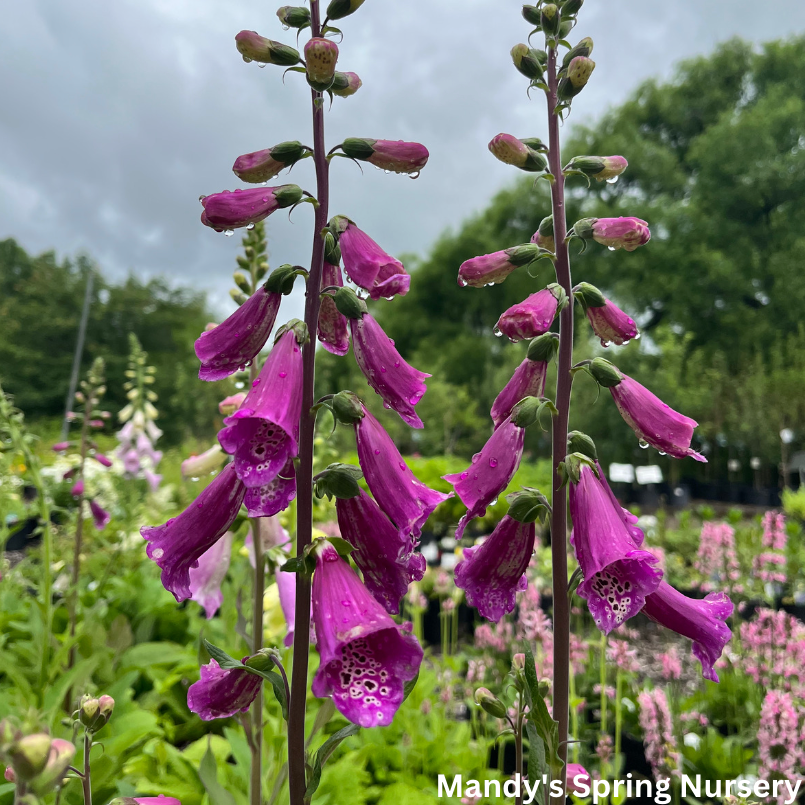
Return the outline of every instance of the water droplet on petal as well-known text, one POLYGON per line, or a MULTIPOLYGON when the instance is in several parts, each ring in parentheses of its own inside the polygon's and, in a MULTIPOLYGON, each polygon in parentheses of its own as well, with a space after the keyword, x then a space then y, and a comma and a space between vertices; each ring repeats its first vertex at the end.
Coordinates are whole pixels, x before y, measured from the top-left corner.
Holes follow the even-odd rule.
POLYGON ((234 230, 230 229, 228 229, 224 231, 224 235, 227 237, 232 237, 234 234, 234 230))
POLYGON ((460 480, 465 480, 469 477, 469 473, 467 471, 463 471, 460 476, 460 480))
POLYGON ((458 278, 458 282, 459 286, 464 287, 468 286, 468 282, 463 276, 459 275, 458 278))
POLYGON ((647 449, 649 446, 648 442, 642 439, 641 438, 638 442, 639 447, 642 449, 647 449))
POLYGON ((251 63, 252 61, 252 59, 244 55, 243 54, 242 58, 245 63, 251 63))
POLYGON ((400 469, 404 471, 407 467, 407 466, 404 461, 400 461, 399 464, 400 469))
POLYGON ((383 405, 384 408, 388 410, 392 409, 391 408, 391 406, 388 402, 384 402, 383 405))
POLYGON ((499 327, 495 326, 494 330, 493 331, 495 336, 500 338, 503 334, 499 327))
POLYGON ((259 66, 261 68, 265 68, 267 63, 260 63, 259 66))
POLYGON ((281 371, 278 373, 280 378, 284 378, 287 376, 287 372, 283 371, 281 371))
POLYGON ((254 229, 255 225, 254 223, 249 223, 246 227, 247 230, 251 230, 254 229))
POLYGON ((614 176, 606 179, 606 183, 609 184, 614 184, 618 182, 618 176, 614 176))
POLYGON ((350 606, 350 601, 348 600, 343 600, 342 599, 341 604, 346 607, 350 606))
POLYGON ((616 248, 612 246, 609 246, 607 247, 609 251, 616 251, 616 248))
POLYGON ((421 172, 420 171, 416 171, 416 172, 408 175, 412 179, 418 179, 421 174, 421 172))
POLYGON ((381 451, 379 450, 381 449, 376 448, 374 452, 375 452, 376 455, 379 455, 381 451))
POLYGON ((611 344, 612 343, 602 338, 600 341, 602 347, 606 348, 610 346, 611 344))
POLYGON ((472 459, 472 463, 476 463, 479 459, 481 454, 479 453, 477 453, 473 455, 472 459))
POLYGON ((498 460, 495 458, 490 458, 489 462, 489 466, 494 469, 495 468, 496 468, 498 464, 498 460))
POLYGON ((164 554, 164 550, 160 548, 156 548, 152 553, 152 557, 156 560, 161 559, 164 554))
POLYGON ((383 373, 386 373, 387 370, 386 370, 385 366, 381 366, 380 370, 382 374, 383 373))
POLYGON ((260 383, 260 378, 256 378, 252 383, 252 387, 254 388, 258 386, 260 383))
POLYGON ((402 363, 398 360, 396 360, 394 364, 395 368, 399 368, 401 364, 402 363))

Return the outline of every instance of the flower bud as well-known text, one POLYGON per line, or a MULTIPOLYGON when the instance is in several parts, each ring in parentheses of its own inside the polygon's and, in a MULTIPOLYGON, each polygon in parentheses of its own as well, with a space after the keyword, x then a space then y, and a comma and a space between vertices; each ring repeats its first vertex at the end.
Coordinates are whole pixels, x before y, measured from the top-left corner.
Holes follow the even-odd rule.
POLYGON ((331 408, 336 419, 341 424, 354 424, 360 421, 365 415, 362 403, 358 397, 352 391, 343 391, 334 395, 331 401, 331 408))
POLYGON ((540 23, 544 33, 548 36, 555 36, 559 31, 561 21, 561 17, 558 6, 552 3, 542 5, 540 23))
POLYGON ((574 295, 582 304, 585 310, 589 307, 603 307, 606 303, 606 299, 601 291, 594 286, 583 281, 572 289, 574 295))
POLYGON ((84 695, 79 705, 79 721, 86 727, 90 727, 94 722, 98 714, 100 708, 99 699, 84 695))
POLYGON ((641 219, 634 217, 622 217, 620 218, 588 218, 577 221, 573 228, 573 233, 578 237, 585 240, 591 239, 614 250, 621 249, 632 251, 649 242, 651 238, 650 230, 647 223, 641 219))
POLYGON ((605 359, 601 358, 595 358, 588 367, 591 374, 596 381, 602 386, 609 388, 616 386, 622 381, 623 376, 614 365, 605 359))
POLYGON ((330 88, 334 80, 335 68, 339 53, 338 47, 334 41, 321 37, 314 37, 307 42, 304 49, 307 79, 309 85, 316 91, 323 92, 330 88))
POLYGON ((528 172, 538 172, 546 169, 547 163, 543 156, 524 142, 509 134, 501 133, 492 139, 488 146, 491 153, 500 161, 528 172))
POLYGON ((16 775, 12 767, 9 766, 5 768, 4 775, 5 780, 12 783, 16 783, 16 775))
POLYGON ((265 64, 273 64, 281 66, 293 66, 299 63, 300 59, 298 51, 293 48, 261 36, 253 31, 240 31, 235 38, 237 48, 246 62, 254 61, 265 64))
POLYGON ((531 24, 537 26, 541 26, 541 13, 539 7, 525 4, 522 8, 522 15, 525 20, 531 24))
POLYGON ((598 157, 594 156, 579 156, 570 161, 565 168, 564 172, 578 171, 591 178, 595 178, 598 182, 616 178, 625 171, 628 166, 627 160, 621 156, 598 157))
POLYGON ((506 708, 500 700, 486 688, 478 688, 475 693, 475 701, 484 711, 497 718, 506 718, 507 714, 506 708))
POLYGON ((565 18, 563 16, 556 39, 565 40, 575 26, 575 20, 572 18, 565 18))
POLYGON ((30 783, 30 789, 34 794, 41 795, 47 792, 62 782, 69 766, 72 762, 76 752, 75 746, 68 741, 61 739, 53 739, 50 744, 49 753, 45 767, 30 783))
POLYGON ((595 62, 587 57, 581 56, 577 56, 569 63, 566 76, 560 80, 557 92, 557 96, 559 100, 569 100, 579 94, 586 85, 595 67, 595 62))
POLYGON ((368 162, 383 170, 397 173, 418 174, 425 166, 429 157, 429 153, 426 147, 418 143, 412 142, 377 140, 366 138, 348 138, 340 145, 344 153, 351 158, 368 162))
POLYGON ((509 505, 508 516, 521 523, 533 523, 549 512, 549 505, 546 497, 536 489, 527 489, 507 496, 507 501, 509 505))
POLYGON ((251 183, 260 183, 268 181, 278 175, 283 169, 291 166, 310 153, 299 141, 288 141, 269 148, 239 156, 233 166, 233 172, 243 181, 251 183))
POLYGON ((324 262, 334 266, 339 266, 342 258, 341 251, 337 241, 333 233, 327 230, 325 237, 324 254, 324 262))
POLYGON ((343 287, 338 289, 333 297, 337 308, 340 313, 350 319, 359 319, 369 311, 364 300, 360 299, 354 291, 347 287, 343 287))
POLYGON ((531 242, 551 252, 555 252, 555 245, 553 223, 553 216, 549 215, 541 221, 537 231, 532 237, 531 242))
POLYGON ((547 61, 547 54, 543 51, 532 48, 525 44, 521 43, 512 47, 511 54, 513 63, 517 70, 522 74, 533 81, 537 81, 542 78, 544 71, 544 67, 547 61))
POLYGON ((557 355, 559 347, 559 336, 555 333, 546 333, 535 338, 530 342, 527 353, 528 360, 539 362, 550 362, 557 355))
POLYGON ((564 19, 570 16, 575 16, 582 7, 584 0, 565 0, 561 4, 561 13, 564 19))
POLYGON ((363 4, 364 0, 332 0, 328 6, 326 14, 330 20, 337 20, 352 14, 363 4))
POLYGON ((513 424, 520 428, 525 428, 529 427, 537 421, 540 409, 543 403, 538 397, 528 396, 516 404, 512 411, 511 420, 513 424))
POLYGON ((236 285, 247 295, 251 294, 252 290, 251 283, 243 273, 237 270, 233 275, 233 279, 236 285))
POLYGON ((277 10, 277 16, 282 24, 291 28, 303 28, 310 24, 310 11, 305 7, 283 6, 277 10))
POLYGON ((597 462, 597 452, 594 441, 588 435, 578 431, 573 431, 568 434, 568 453, 579 453, 597 462))
POLYGON ((592 38, 586 37, 581 40, 572 48, 564 56, 560 70, 560 78, 563 77, 565 71, 572 60, 578 56, 582 56, 589 57, 593 50, 594 44, 592 38))
POLYGON ((42 772, 47 764, 51 743, 51 739, 49 735, 42 733, 22 737, 13 743, 9 749, 8 754, 11 764, 18 779, 24 782, 29 782, 42 772))
POLYGON ((352 72, 340 72, 336 71, 333 80, 330 90, 333 94, 342 97, 348 97, 356 93, 362 85, 362 81, 356 73, 352 72))
POLYGON ((358 480, 362 478, 363 474, 359 467, 337 463, 329 466, 314 479, 314 488, 318 498, 327 497, 330 501, 334 497, 338 499, 350 499, 358 496, 361 492, 358 480))
POLYGON ((524 653, 518 653, 513 656, 512 662, 512 666, 513 670, 518 671, 523 671, 525 667, 525 657, 524 653))

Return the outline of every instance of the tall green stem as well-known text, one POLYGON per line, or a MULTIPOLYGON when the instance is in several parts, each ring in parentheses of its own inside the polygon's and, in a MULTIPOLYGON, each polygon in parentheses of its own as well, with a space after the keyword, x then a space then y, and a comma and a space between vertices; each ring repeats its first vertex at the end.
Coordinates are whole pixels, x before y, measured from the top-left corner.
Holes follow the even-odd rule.
POLYGON ((614 757, 614 768, 615 776, 617 776, 620 766, 621 741, 622 729, 622 705, 623 683, 623 673, 619 668, 616 675, 616 692, 615 715, 615 734, 614 757))

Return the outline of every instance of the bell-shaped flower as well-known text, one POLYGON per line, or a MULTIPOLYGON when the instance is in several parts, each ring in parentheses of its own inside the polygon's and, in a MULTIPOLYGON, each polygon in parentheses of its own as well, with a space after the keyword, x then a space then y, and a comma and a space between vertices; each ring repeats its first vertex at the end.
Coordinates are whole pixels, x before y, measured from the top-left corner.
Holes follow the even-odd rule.
POLYGON ((648 223, 636 217, 621 217, 619 218, 589 218, 578 221, 574 226, 572 231, 576 236, 586 240, 591 239, 614 250, 621 249, 628 251, 633 251, 649 242, 651 237, 648 223))
POLYGON ((501 283, 517 268, 532 263, 538 259, 543 250, 538 245, 529 243, 493 253, 472 258, 466 261, 460 266, 458 274, 458 284, 463 287, 469 286, 478 288, 501 283))
POLYGON ((545 334, 535 339, 529 346, 527 357, 518 367, 509 381, 496 398, 490 412, 496 429, 511 415, 516 404, 527 397, 542 397, 544 393, 548 363, 555 355, 558 349, 558 337, 554 334, 545 334))
POLYGON ((523 414, 534 399, 530 397, 517 404, 511 415, 498 426, 480 452, 473 456, 471 464, 465 471, 444 476, 454 487, 456 493, 468 510, 459 522, 455 533, 456 539, 461 539, 468 523, 475 518, 484 516, 488 506, 493 504, 510 483, 520 464, 524 447, 525 427, 535 421, 532 417, 523 418, 523 414))
POLYGON ((205 721, 228 717, 247 712, 260 691, 263 680, 261 676, 237 668, 222 669, 216 660, 211 659, 209 664, 200 667, 200 680, 189 686, 187 698, 189 709, 205 721))
POLYGON ((91 499, 89 503, 94 525, 97 530, 103 530, 110 521, 111 519, 111 515, 99 505, 95 499, 91 499))
POLYGON ((340 146, 345 155, 353 159, 365 161, 387 172, 411 174, 418 174, 425 166, 429 157, 428 149, 420 143, 412 142, 377 140, 366 138, 347 138, 340 146))
POLYGON ((644 531, 637 525, 639 518, 627 509, 623 508, 609 485, 600 463, 596 460, 595 464, 598 471, 598 479, 605 491, 614 509, 619 512, 626 528, 636 548, 640 548, 643 544, 645 539, 644 531))
POLYGON ((623 345, 638 336, 638 329, 633 319, 622 311, 610 301, 595 287, 587 283, 581 283, 573 289, 573 294, 581 303, 595 335, 600 339, 602 346, 607 347, 611 344, 623 345))
POLYGON ((546 333, 550 328, 558 311, 562 309, 566 301, 566 295, 560 285, 554 283, 542 290, 529 296, 523 301, 511 307, 503 313, 499 319, 495 328, 495 335, 505 335, 513 342, 536 337, 546 333))
MULTIPOLYGON (((573 527, 570 539, 585 580, 578 586, 578 594, 587 600, 588 606, 598 628, 607 634, 643 609, 646 596, 656 591, 663 573, 653 567, 659 560, 649 552, 637 549, 624 521, 621 508, 614 506, 607 492, 589 464, 583 461, 575 461, 576 469, 570 473, 570 511, 573 527)), ((575 457, 569 456, 565 463, 570 466, 575 457)))
POLYGON ((354 498, 336 498, 336 511, 341 536, 356 549, 350 556, 362 573, 365 586, 377 601, 391 614, 399 614, 399 603, 406 593, 411 582, 421 580, 426 570, 426 562, 422 554, 414 552, 415 540, 402 533, 393 525, 371 497, 362 490, 354 498))
POLYGON ((148 541, 147 554, 162 570, 162 585, 173 594, 179 602, 191 597, 190 569, 197 566, 199 558, 215 544, 227 531, 239 512, 245 493, 245 487, 237 477, 234 466, 230 463, 222 471, 184 512, 160 526, 147 526, 140 529, 142 536, 148 541))
POLYGON ((350 280, 369 293, 371 299, 391 298, 397 295, 406 296, 410 285, 410 277, 401 262, 384 251, 377 243, 345 216, 335 216, 329 223, 330 231, 337 237, 344 264, 344 268, 350 280))
POLYGON ((602 385, 607 386, 622 417, 633 430, 640 440, 654 447, 662 453, 678 458, 691 457, 700 462, 707 462, 706 458, 691 448, 692 435, 697 425, 696 421, 673 410, 647 389, 628 376, 620 372, 609 362, 601 358, 595 358, 590 365, 591 374, 602 385))
POLYGON ((294 573, 284 572, 278 568, 275 573, 275 577, 280 605, 287 627, 287 632, 283 641, 284 647, 289 647, 293 644, 295 628, 295 610, 296 576, 294 573))
POLYGON ((329 542, 323 541, 316 547, 316 566, 312 586, 313 616, 320 655, 320 664, 312 685, 312 692, 318 697, 331 696, 335 707, 350 721, 363 727, 386 726, 390 724, 404 697, 404 683, 416 677, 423 657, 423 652, 415 637, 397 625, 361 582, 357 575, 329 542))
POLYGON ((655 592, 647 596, 643 611, 647 616, 661 625, 693 641, 692 654, 701 661, 703 678, 716 682, 720 681, 714 668, 732 634, 726 622, 733 612, 733 604, 725 592, 710 593, 702 600, 688 598, 663 580, 655 592))
POLYGON ((231 415, 240 408, 247 396, 246 392, 239 392, 233 395, 229 395, 219 402, 219 411, 221 415, 227 417, 231 415))
POLYGON ((112 462, 106 455, 96 452, 91 453, 91 457, 103 466, 108 468, 112 466, 112 462))
POLYGON ((123 466, 124 472, 129 475, 137 475, 141 469, 140 455, 136 449, 132 447, 132 448, 125 450, 122 456, 123 466))
POLYGON ((296 496, 296 477, 293 459, 288 459, 285 465, 275 477, 266 485, 247 489, 244 501, 249 517, 256 518, 266 518, 271 517, 288 508, 291 502, 296 496))
POLYGON ((536 534, 534 522, 520 523, 507 514, 498 524, 490 535, 479 545, 464 549, 462 558, 455 568, 455 585, 464 590, 469 605, 477 608, 481 615, 494 623, 515 609, 516 593, 524 591, 527 586, 526 570, 533 554, 536 534))
POLYGON ((181 474, 184 479, 194 478, 195 479, 218 471, 226 460, 226 456, 219 444, 215 444, 203 453, 199 455, 193 455, 181 462, 181 474))
POLYGON ((274 178, 284 169, 292 166, 311 152, 298 141, 288 141, 269 148, 239 156, 233 166, 233 172, 243 181, 251 183, 259 183, 266 182, 274 178))
POLYGON ((429 516, 440 503, 452 496, 429 488, 418 479, 404 461, 393 441, 373 415, 363 407, 363 415, 355 424, 356 439, 359 462, 368 486, 375 500, 383 511, 406 537, 418 538, 429 516))
POLYGON ((607 181, 615 179, 623 173, 628 166, 627 160, 620 155, 606 157, 590 156, 576 156, 564 169, 565 173, 577 172, 600 181, 607 181))
POLYGON ((266 360, 260 373, 240 408, 224 420, 225 427, 217 435, 225 452, 235 456, 234 463, 235 472, 248 488, 262 487, 270 483, 298 452, 298 437, 302 400, 302 375, 303 367, 301 346, 307 339, 307 329, 303 323, 294 321, 280 329, 274 347, 266 360))
MULTIPOLYGON (((319 315, 317 336, 324 349, 337 356, 345 356, 349 350, 349 330, 346 317, 339 312, 332 296, 326 293, 322 298, 319 315)), ((343 280, 340 267, 325 260, 323 268, 322 287, 343 287, 343 280)))
POLYGON ((360 77, 355 72, 342 72, 336 71, 334 77, 333 82, 329 90, 331 93, 340 97, 349 97, 355 94, 362 85, 360 77))
POLYGON ((78 498, 84 495, 85 490, 85 486, 83 478, 79 478, 74 484, 71 489, 71 496, 74 498, 78 498))
POLYGON ((297 185, 287 184, 275 187, 262 187, 221 192, 202 197, 201 202, 204 209, 201 216, 201 223, 218 231, 228 231, 260 222, 277 210, 295 205, 303 198, 302 190, 297 185))
POLYGON ((215 544, 199 557, 196 567, 191 567, 189 572, 190 580, 191 599, 199 604, 204 609, 207 620, 212 619, 223 602, 223 594, 221 590, 221 585, 228 571, 231 558, 231 552, 234 535, 231 531, 227 531, 215 544))

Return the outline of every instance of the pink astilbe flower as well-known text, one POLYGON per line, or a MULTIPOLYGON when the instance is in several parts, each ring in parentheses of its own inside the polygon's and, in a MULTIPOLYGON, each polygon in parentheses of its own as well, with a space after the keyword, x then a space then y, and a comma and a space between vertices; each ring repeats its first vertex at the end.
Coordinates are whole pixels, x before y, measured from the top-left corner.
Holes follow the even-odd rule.
POLYGON ((607 659, 623 672, 632 673, 639 671, 641 666, 637 658, 637 654, 636 650, 631 648, 629 643, 624 640, 620 640, 610 639, 607 648, 607 659))
POLYGON ((230 717, 241 712, 247 712, 260 690, 262 683, 262 677, 244 670, 234 669, 221 669, 217 661, 212 659, 209 664, 200 667, 200 680, 191 685, 188 691, 188 706, 191 711, 197 713, 204 721, 230 717))
POLYGON ((671 646, 668 651, 660 655, 660 659, 662 666, 662 676, 666 681, 677 680, 681 678, 682 672, 682 667, 676 646, 671 646))
POLYGON ((639 722, 644 734, 643 740, 646 757, 651 766, 654 778, 658 781, 681 774, 682 758, 674 734, 673 725, 666 695, 662 689, 656 688, 652 690, 644 690, 638 694, 639 722))
POLYGON ((755 576, 765 583, 784 584, 788 579, 786 570, 787 560, 785 553, 787 542, 787 535, 785 529, 785 514, 769 511, 764 514, 762 523, 763 527, 762 546, 767 549, 753 558, 753 572, 755 576))
MULTIPOLYGON (((328 293, 322 297, 319 315, 317 336, 324 349, 337 356, 345 356, 349 350, 349 331, 348 322, 345 316, 339 312, 333 299, 328 293)), ((323 274, 322 283, 323 287, 343 287, 343 280, 340 267, 325 261, 323 268, 323 274)))
POLYGON ((510 341, 514 342, 539 336, 547 332, 550 328, 565 296, 561 286, 554 284, 542 290, 529 296, 523 301, 509 308, 500 316, 495 329, 496 334, 506 335, 510 341))
POLYGON ((703 590, 712 590, 718 585, 731 585, 740 579, 740 570, 735 547, 734 530, 729 524, 705 521, 702 526, 698 551, 694 567, 705 580, 700 585, 703 590))
POLYGON ((785 551, 787 544, 786 523, 785 514, 771 511, 767 511, 764 516, 762 522, 763 528, 762 547, 778 551, 785 551))
POLYGON ((199 557, 196 567, 191 567, 189 572, 190 580, 191 599, 202 607, 208 620, 213 618, 223 602, 223 593, 220 588, 229 568, 234 534, 228 530, 221 539, 199 557))
POLYGON ((513 628, 510 622, 504 621, 499 621, 494 627, 486 623, 482 624, 476 628, 474 635, 474 646, 482 650, 489 649, 501 653, 507 653, 513 636, 513 628))
POLYGON ((768 780, 783 778, 793 782, 801 777, 801 772, 805 764, 805 755, 802 742, 801 713, 791 693, 772 689, 766 695, 761 708, 759 728, 757 734, 758 742, 759 778, 768 780))
POLYGON ((404 683, 416 676, 424 654, 416 639, 397 624, 375 600, 346 561, 341 558, 331 544, 324 541, 316 549, 316 566, 312 588, 313 615, 321 661, 311 689, 316 697, 332 696, 333 704, 348 720, 363 727, 386 726, 391 722, 403 699, 404 683))
POLYGON ((302 355, 300 346, 307 338, 306 328, 300 322, 288 325, 285 331, 281 331, 260 373, 240 408, 224 420, 225 427, 217 435, 224 451, 235 456, 234 464, 235 472, 248 488, 262 487, 270 483, 286 466, 289 460, 297 455, 299 426, 302 401, 302 355))
POLYGON ((755 619, 741 624, 740 634, 743 651, 743 670, 758 684, 766 688, 777 687, 801 696, 805 691, 805 626, 799 620, 785 612, 762 608, 757 611, 755 619))
POLYGON ((596 746, 596 750, 595 751, 601 763, 602 767, 607 765, 611 760, 614 752, 613 745, 613 738, 607 734, 601 736, 596 746))
POLYGON ((203 224, 220 232, 247 226, 262 221, 278 209, 292 206, 302 200, 302 191, 297 185, 287 184, 276 187, 264 187, 245 189, 237 189, 233 192, 225 191, 209 195, 201 199, 203 210, 200 220, 203 224))

